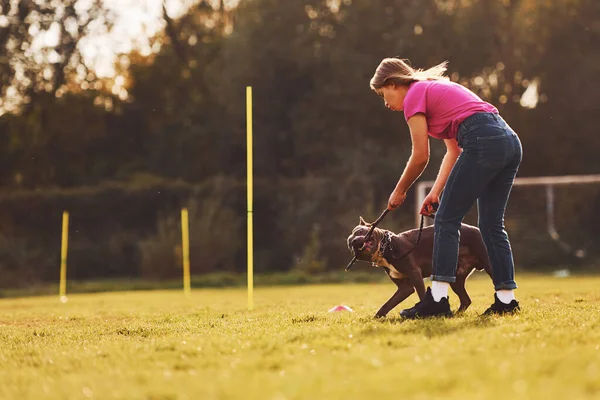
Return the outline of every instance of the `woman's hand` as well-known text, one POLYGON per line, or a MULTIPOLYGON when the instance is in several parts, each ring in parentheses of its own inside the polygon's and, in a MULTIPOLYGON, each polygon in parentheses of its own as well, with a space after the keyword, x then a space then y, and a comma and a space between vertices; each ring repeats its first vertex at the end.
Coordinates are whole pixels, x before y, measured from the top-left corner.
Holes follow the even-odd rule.
POLYGON ((388 210, 392 210, 398 207, 405 201, 406 197, 407 197, 406 192, 403 192, 397 189, 395 189, 390 196, 388 202, 388 210))
POLYGON ((420 209, 420 214, 429 216, 435 212, 440 201, 439 196, 440 195, 433 192, 430 192, 425 198, 422 204, 421 211, 420 209))
POLYGON ((429 161, 429 143, 427 122, 424 114, 419 113, 409 118, 408 123, 411 132, 412 152, 405 168, 388 201, 388 210, 394 209, 400 206, 406 199, 406 194, 409 189, 422 173, 429 161))

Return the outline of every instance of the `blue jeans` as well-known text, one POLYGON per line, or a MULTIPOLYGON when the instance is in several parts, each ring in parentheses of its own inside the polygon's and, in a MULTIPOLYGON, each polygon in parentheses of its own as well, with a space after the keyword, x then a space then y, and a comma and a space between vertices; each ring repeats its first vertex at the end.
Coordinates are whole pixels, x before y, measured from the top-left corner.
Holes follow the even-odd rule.
POLYGON ((493 279, 495 290, 508 290, 518 288, 514 279, 514 265, 511 247, 504 225, 504 217, 508 199, 522 158, 522 147, 517 135, 500 116, 492 113, 477 113, 462 121, 457 136, 458 145, 463 149, 448 178, 434 222, 434 246, 432 272, 432 280, 452 283, 456 281, 456 273, 460 236, 460 224, 476 200, 478 205, 479 227, 488 252, 493 272, 493 279))

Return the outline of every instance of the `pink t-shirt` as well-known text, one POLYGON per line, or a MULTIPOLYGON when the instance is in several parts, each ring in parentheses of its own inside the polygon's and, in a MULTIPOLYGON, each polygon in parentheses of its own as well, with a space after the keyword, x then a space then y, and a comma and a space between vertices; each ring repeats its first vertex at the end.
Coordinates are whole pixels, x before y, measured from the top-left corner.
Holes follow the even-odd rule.
POLYGON ((469 116, 479 112, 488 112, 498 114, 498 110, 492 105, 484 101, 471 91, 459 84, 446 80, 432 80, 430 81, 419 81, 411 83, 408 91, 404 100, 404 113, 406 121, 417 113, 423 113, 427 121, 430 136, 440 139, 448 139, 456 137, 460 123, 469 116))

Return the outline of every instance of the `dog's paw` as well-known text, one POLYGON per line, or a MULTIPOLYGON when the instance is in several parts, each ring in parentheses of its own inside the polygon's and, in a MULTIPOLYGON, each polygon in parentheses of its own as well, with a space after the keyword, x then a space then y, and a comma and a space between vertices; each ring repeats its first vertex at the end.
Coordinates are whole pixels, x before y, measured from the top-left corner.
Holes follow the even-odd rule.
POLYGON ((386 317, 386 315, 384 314, 377 314, 372 318, 377 319, 381 319, 386 317))

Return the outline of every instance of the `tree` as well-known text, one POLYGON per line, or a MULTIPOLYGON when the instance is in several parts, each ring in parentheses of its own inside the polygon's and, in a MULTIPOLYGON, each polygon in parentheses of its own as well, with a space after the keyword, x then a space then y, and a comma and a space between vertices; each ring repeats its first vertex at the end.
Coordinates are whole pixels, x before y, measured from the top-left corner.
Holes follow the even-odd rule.
POLYGON ((30 110, 34 104, 39 93, 49 93, 54 96, 63 94, 70 75, 77 71, 86 78, 90 72, 83 59, 79 46, 82 40, 92 33, 94 26, 110 26, 110 13, 104 8, 101 0, 85 1, 75 0, 53 1, 31 0, 0 0, 0 113, 19 110, 22 105, 27 105, 26 110, 30 110), (77 69, 78 65, 84 68, 77 69))

